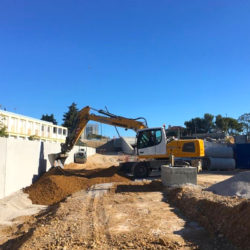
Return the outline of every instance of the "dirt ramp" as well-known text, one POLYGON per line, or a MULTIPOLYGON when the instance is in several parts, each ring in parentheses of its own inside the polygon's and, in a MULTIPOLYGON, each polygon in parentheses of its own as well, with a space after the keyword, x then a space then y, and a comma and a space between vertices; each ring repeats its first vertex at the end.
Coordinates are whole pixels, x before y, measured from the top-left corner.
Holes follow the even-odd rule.
POLYGON ((226 238, 235 245, 243 249, 250 249, 250 201, 245 199, 225 197, 204 191, 198 188, 186 187, 182 188, 173 189, 167 192, 168 199, 173 205, 178 207, 190 219, 197 221, 209 231, 219 237, 224 237, 226 238))
POLYGON ((106 169, 100 169, 84 170, 86 169, 78 170, 72 170, 68 169, 66 170, 59 168, 53 168, 43 175, 40 179, 30 186, 24 189, 24 192, 28 193, 30 198, 34 204, 51 205, 62 200, 73 193, 83 189, 87 189, 93 185, 101 183, 118 182, 130 182, 130 180, 124 176, 118 174, 118 168, 114 166, 106 169))

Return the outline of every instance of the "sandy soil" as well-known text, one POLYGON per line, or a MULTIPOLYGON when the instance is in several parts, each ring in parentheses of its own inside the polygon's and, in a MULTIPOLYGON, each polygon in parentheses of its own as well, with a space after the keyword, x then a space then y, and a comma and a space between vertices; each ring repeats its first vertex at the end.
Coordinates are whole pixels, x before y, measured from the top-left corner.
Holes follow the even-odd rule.
POLYGON ((204 187, 208 187, 212 185, 225 180, 233 176, 235 173, 227 171, 203 171, 205 172, 200 172, 197 177, 198 186, 199 185, 200 185, 204 187))
POLYGON ((124 160, 124 156, 120 155, 109 155, 95 154, 95 155, 88 157, 88 159, 86 163, 84 164, 78 164, 74 163, 68 164, 64 166, 64 169, 88 169, 102 168, 106 168, 112 166, 118 166, 120 162, 124 160))
POLYGON ((88 170, 84 169, 69 169, 53 168, 43 175, 40 179, 30 186, 24 189, 24 192, 28 193, 29 197, 34 204, 52 205, 64 199, 71 194, 83 189, 85 190, 90 188, 92 185, 100 183, 121 182, 130 182, 131 180, 126 177, 121 175, 117 173, 118 169, 115 165, 107 168, 101 168, 88 170))
MULTIPOLYGON (((0 228, 0 249, 107 249, 236 249, 230 242, 236 245, 246 247, 245 243, 248 236, 248 221, 243 219, 247 217, 248 205, 244 205, 244 200, 237 198, 227 198, 204 191, 200 188, 191 188, 170 190, 163 187, 159 180, 133 181, 117 173, 117 166, 120 160, 118 156, 107 156, 97 155, 89 158, 88 164, 76 164, 68 165, 63 171, 59 169, 53 169, 40 178, 37 182, 25 189, 34 203, 51 205, 46 210, 35 215, 18 218, 16 224, 0 228), (237 220, 232 220, 233 213, 239 213, 238 221, 242 216, 241 224, 237 224, 237 220), (234 235, 239 235, 241 231, 245 232, 242 236, 234 239, 234 235), (233 221, 227 228, 226 224, 228 219, 233 221), (236 229, 230 234, 231 228, 236 229)), ((203 188, 228 178, 232 175, 213 173, 205 173, 198 176, 198 182, 203 188)))
POLYGON ((221 239, 211 238, 204 228, 200 227, 196 222, 187 219, 181 215, 179 211, 169 205, 163 195, 161 183, 138 183, 131 185, 126 183, 113 185, 107 184, 95 185, 88 191, 81 191, 74 194, 63 202, 53 206, 45 213, 36 217, 32 217, 18 229, 12 231, 8 241, 2 244, 2 249, 15 249, 18 247, 21 249, 89 249, 196 249, 200 248, 205 249, 215 249, 215 247, 220 247, 220 249, 233 249, 231 245, 221 239))

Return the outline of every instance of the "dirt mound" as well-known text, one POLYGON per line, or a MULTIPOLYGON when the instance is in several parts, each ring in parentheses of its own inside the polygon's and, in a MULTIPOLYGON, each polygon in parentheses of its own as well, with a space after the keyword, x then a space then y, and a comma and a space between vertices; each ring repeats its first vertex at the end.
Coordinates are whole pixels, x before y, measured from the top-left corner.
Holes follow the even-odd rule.
POLYGON ((245 171, 247 172, 242 172, 226 180, 216 184, 212 186, 206 190, 211 191, 216 194, 227 196, 237 196, 245 198, 250 199, 250 171, 245 171))
POLYGON ((118 166, 120 161, 124 160, 122 156, 114 155, 108 155, 96 154, 87 158, 87 162, 85 164, 81 164, 71 163, 64 166, 64 169, 83 169, 81 168, 88 169, 103 168, 107 168, 111 166, 118 166))
POLYGON ((130 180, 124 176, 117 174, 117 167, 113 166, 106 169, 102 169, 84 170, 86 169, 76 170, 69 169, 53 168, 46 173, 36 182, 30 186, 24 189, 24 192, 28 193, 30 198, 34 204, 51 205, 62 200, 73 193, 78 191, 82 189, 87 189, 93 185, 101 183, 118 182, 129 182, 130 180))
POLYGON ((250 243, 250 201, 244 199, 220 196, 197 188, 187 187, 174 189, 167 192, 168 199, 172 204, 176 206, 188 217, 196 221, 197 221, 209 231, 214 234, 220 237, 225 237, 235 245, 244 249, 249 249, 250 243))

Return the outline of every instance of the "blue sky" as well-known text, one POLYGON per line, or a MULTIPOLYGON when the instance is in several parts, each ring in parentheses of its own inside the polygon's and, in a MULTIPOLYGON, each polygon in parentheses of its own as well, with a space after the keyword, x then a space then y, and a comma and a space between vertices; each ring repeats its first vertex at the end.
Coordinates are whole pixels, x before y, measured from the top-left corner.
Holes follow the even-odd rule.
MULTIPOLYGON (((0 75, 1 96, 0 104, 8 110, 38 118, 44 113, 54 113, 59 122, 70 103, 76 102, 79 108, 89 105, 99 109, 107 106, 111 112, 128 117, 143 116, 147 118, 150 127, 165 125, 183 125, 184 121, 208 112, 216 115, 221 114, 237 118, 242 114, 250 111, 250 1, 214 0, 194 0, 122 1, 116 0, 90 1, 46 1, 1 0, 0 5, 0 75)), ((103 134, 111 136, 116 134, 114 127, 102 126, 103 134)), ((125 135, 131 135, 131 132, 121 132, 125 135)))

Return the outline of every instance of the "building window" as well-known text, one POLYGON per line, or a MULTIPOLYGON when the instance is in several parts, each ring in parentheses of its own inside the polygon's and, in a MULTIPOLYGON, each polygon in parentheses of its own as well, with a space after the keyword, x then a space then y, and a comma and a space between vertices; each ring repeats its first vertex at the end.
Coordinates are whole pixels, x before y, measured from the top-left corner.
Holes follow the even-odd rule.
POLYGON ((61 135, 62 133, 62 128, 59 128, 58 130, 58 134, 61 135))
POLYGON ((44 125, 41 126, 41 131, 44 131, 44 125))
POLYGON ((65 129, 63 129, 63 135, 66 136, 67 132, 67 130, 65 129))
POLYGON ((57 134, 57 128, 55 127, 53 127, 53 133, 56 134, 57 134))

